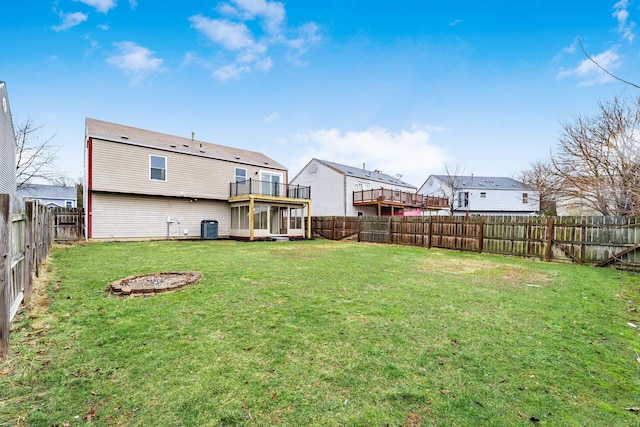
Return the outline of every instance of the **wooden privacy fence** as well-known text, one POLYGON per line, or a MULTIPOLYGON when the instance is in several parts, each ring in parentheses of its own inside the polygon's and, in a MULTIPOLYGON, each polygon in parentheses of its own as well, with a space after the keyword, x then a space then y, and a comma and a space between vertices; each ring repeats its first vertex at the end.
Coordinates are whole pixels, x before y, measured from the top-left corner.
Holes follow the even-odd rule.
POLYGON ((56 242, 75 241, 84 239, 85 235, 85 229, 84 222, 85 216, 83 208, 70 208, 56 207, 51 209, 51 213, 54 219, 53 223, 54 231, 53 237, 56 242))
POLYGON ((0 194, 0 359, 8 355, 10 324, 23 301, 28 302, 31 296, 33 277, 39 275, 41 265, 46 258, 53 241, 62 241, 79 240, 84 238, 84 213, 82 209, 72 208, 49 208, 34 201, 26 201, 22 198, 6 194, 0 194))
POLYGON ((0 359, 8 354, 10 325, 22 301, 30 301, 33 274, 38 275, 40 267, 47 255, 52 241, 52 226, 53 218, 49 209, 33 201, 27 202, 22 198, 6 194, 0 194, 0 359))
POLYGON ((538 258, 547 261, 572 262, 602 266, 611 265, 640 272, 640 217, 554 217, 532 216, 452 216, 396 217, 364 217, 312 217, 313 236, 336 240, 349 238, 363 242, 387 243, 462 250, 538 258))

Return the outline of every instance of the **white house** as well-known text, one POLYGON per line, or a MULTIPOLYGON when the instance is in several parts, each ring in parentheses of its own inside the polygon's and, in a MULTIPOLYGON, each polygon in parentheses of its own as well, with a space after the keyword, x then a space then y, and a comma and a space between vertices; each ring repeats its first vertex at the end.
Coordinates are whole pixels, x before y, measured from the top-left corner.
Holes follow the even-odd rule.
POLYGON ((528 187, 516 180, 506 177, 455 176, 441 175, 430 175, 417 192, 424 195, 446 197, 450 203, 450 208, 441 210, 439 214, 445 215, 449 214, 452 207, 454 215, 533 215, 538 213, 540 209, 540 201, 539 192, 528 187))
POLYGON ((49 207, 62 207, 73 208, 77 207, 77 190, 75 186, 63 186, 39 184, 28 184, 17 190, 18 195, 30 200, 37 200, 42 204, 49 207))
POLYGON ((419 213, 426 208, 426 201, 435 199, 422 197, 416 193, 416 187, 401 180, 399 175, 391 176, 378 171, 367 170, 363 167, 354 167, 313 158, 291 181, 291 185, 309 186, 313 188, 313 216, 357 216, 406 215, 419 213))

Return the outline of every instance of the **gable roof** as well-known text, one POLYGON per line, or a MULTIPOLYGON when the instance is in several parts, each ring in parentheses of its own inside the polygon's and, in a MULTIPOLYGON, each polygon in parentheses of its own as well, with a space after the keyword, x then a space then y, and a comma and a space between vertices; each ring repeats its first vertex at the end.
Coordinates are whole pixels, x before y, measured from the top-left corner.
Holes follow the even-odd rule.
POLYGON ((447 175, 433 175, 431 176, 445 183, 452 178, 461 179, 459 186, 466 189, 475 189, 506 190, 532 190, 531 188, 516 180, 508 177, 487 177, 470 175, 472 176, 461 176, 451 177, 447 175))
POLYGON ((108 122, 98 120, 86 117, 86 137, 99 139, 124 144, 155 148, 163 150, 198 156, 274 169, 288 170, 287 168, 274 160, 261 153, 190 139, 108 122))
POLYGON ((77 189, 73 186, 66 187, 66 186, 47 185, 41 184, 28 184, 17 190, 19 196, 40 199, 76 200, 77 196, 77 189))
POLYGON ((336 170, 341 173, 348 176, 352 176, 356 178, 364 179, 378 182, 382 184, 389 184, 410 187, 416 189, 416 187, 395 177, 393 177, 378 171, 371 171, 361 168, 326 161, 318 159, 312 159, 318 162, 336 170))

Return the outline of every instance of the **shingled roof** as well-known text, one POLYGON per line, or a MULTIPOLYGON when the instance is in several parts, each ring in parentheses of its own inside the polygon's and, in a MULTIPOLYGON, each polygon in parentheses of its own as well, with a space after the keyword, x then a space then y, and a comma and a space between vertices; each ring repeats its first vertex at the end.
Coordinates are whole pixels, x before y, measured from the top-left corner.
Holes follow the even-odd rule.
POLYGON ((126 144, 152 148, 198 156, 269 168, 286 170, 286 167, 261 153, 197 140, 165 134, 90 118, 86 118, 86 137, 126 144))
POLYGON ((520 182, 514 179, 507 177, 468 176, 460 176, 450 177, 446 175, 433 175, 433 177, 439 179, 440 181, 447 182, 453 179, 460 180, 456 182, 460 188, 471 189, 489 189, 532 190, 520 182))
POLYGON ((416 187, 395 177, 383 173, 378 171, 370 171, 365 169, 317 159, 314 159, 317 161, 342 173, 342 174, 368 180, 380 182, 382 184, 391 184, 400 186, 409 187, 416 189, 416 187))

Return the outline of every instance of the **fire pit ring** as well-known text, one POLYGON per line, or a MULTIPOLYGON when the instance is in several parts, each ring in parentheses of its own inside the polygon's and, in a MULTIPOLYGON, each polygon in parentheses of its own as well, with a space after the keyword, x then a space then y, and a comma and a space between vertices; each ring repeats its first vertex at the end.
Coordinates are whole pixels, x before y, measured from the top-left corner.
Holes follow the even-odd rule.
POLYGON ((174 291, 197 282, 201 279, 201 274, 197 272, 163 272, 143 275, 134 275, 112 282, 108 291, 117 296, 153 296, 161 293, 174 291))

